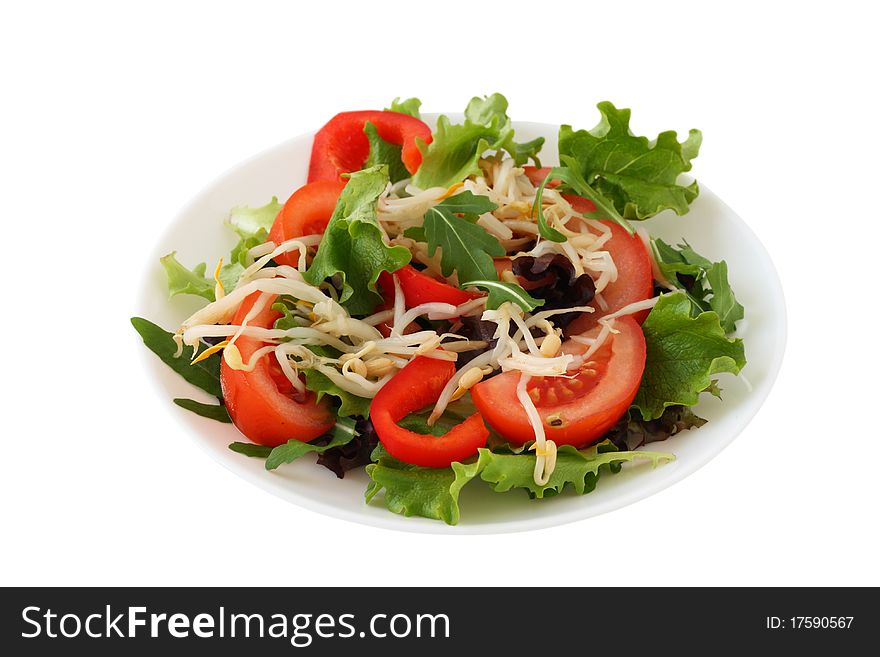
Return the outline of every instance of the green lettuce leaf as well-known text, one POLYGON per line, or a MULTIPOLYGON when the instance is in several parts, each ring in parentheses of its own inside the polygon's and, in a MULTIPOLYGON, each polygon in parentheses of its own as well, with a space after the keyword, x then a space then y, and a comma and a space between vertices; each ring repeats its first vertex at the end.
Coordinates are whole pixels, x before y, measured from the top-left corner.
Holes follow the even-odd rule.
POLYGON ((376 126, 370 122, 365 122, 364 132, 367 136, 370 148, 368 157, 363 168, 368 168, 384 164, 388 166, 390 182, 395 183, 411 176, 401 160, 402 147, 383 140, 378 134, 376 126))
POLYGON ((539 499, 556 495, 569 485, 577 494, 585 494, 594 491, 598 478, 603 474, 612 474, 620 471, 622 463, 642 458, 652 461, 654 466, 675 459, 672 454, 642 451, 619 451, 611 442, 603 442, 596 446, 580 451, 569 445, 563 445, 558 448, 556 466, 546 485, 540 486, 534 482, 535 455, 527 451, 518 454, 506 453, 495 453, 485 449, 480 449, 480 462, 484 465, 479 476, 492 486, 496 492, 506 492, 514 488, 526 489, 530 497, 539 499))
POLYGON ((677 183, 680 174, 691 170, 691 160, 698 155, 702 137, 698 130, 691 130, 686 140, 680 143, 674 130, 663 132, 653 141, 632 134, 629 127, 630 109, 618 109, 608 101, 598 104, 601 117, 599 124, 591 130, 573 130, 571 126, 563 125, 559 133, 559 152, 561 162, 566 155, 575 162, 579 172, 596 193, 613 204, 619 214, 630 220, 646 219, 666 209, 671 209, 679 215, 686 214, 689 204, 699 195, 696 181, 686 186, 677 183))
POLYGON ((339 418, 335 426, 331 431, 331 438, 329 442, 323 445, 318 445, 297 440, 290 440, 284 444, 273 448, 266 461, 265 468, 270 471, 276 469, 281 465, 290 463, 308 453, 314 452, 320 454, 332 448, 347 444, 356 437, 355 422, 352 418, 339 418))
POLYGON ((377 203, 389 180, 387 166, 367 168, 351 174, 350 180, 342 192, 311 266, 304 274, 304 279, 315 286, 338 273, 342 288, 339 299, 352 315, 368 314, 383 300, 376 289, 376 282, 381 271, 393 272, 407 264, 411 258, 411 252, 404 247, 386 245, 377 218, 377 203))
POLYGON ((213 302, 215 298, 214 288, 215 284, 214 280, 206 276, 206 263, 201 263, 189 270, 176 259, 176 250, 160 258, 160 263, 165 270, 170 298, 179 294, 188 294, 202 297, 213 302))
POLYGON ((711 310, 717 313, 722 327, 727 334, 735 331, 735 322, 744 318, 744 308, 737 300, 728 280, 728 267, 725 261, 713 262, 698 254, 686 241, 676 247, 670 246, 660 239, 653 239, 651 244, 658 267, 670 283, 685 291, 691 303, 691 315, 696 316, 705 311, 711 310))
POLYGON ((232 421, 225 406, 221 404, 206 404, 194 400, 183 398, 176 398, 172 401, 177 405, 198 415, 203 417, 225 423, 231 423, 232 421))
POLYGON ((411 98, 401 101, 399 97, 396 97, 392 102, 390 107, 385 110, 406 114, 418 119, 420 118, 420 109, 422 102, 417 98, 411 98))
POLYGON ((438 247, 442 248, 441 269, 444 276, 448 277, 456 270, 460 281, 471 280, 497 280, 498 276, 493 263, 493 256, 502 256, 507 253, 496 237, 492 236, 481 226, 475 223, 479 215, 493 210, 498 207, 485 196, 477 196, 468 191, 450 197, 429 209, 425 214, 423 225, 429 254, 433 256, 438 247))
POLYGON ((227 447, 231 450, 242 455, 255 458, 267 458, 271 453, 273 448, 267 446, 250 443, 240 442, 233 442, 227 447))
POLYGON ((133 317, 130 321, 141 337, 145 345, 165 363, 190 383, 204 390, 215 397, 222 398, 222 391, 220 385, 220 354, 216 353, 207 358, 191 365, 193 350, 190 346, 185 346, 180 357, 173 356, 178 348, 173 339, 174 334, 166 331, 157 325, 143 318, 133 317))
POLYGON ((506 113, 508 104, 505 97, 497 93, 485 98, 474 97, 469 103, 465 111, 465 121, 461 124, 454 124, 445 116, 440 116, 430 144, 423 149, 423 161, 413 180, 414 184, 423 189, 431 187, 447 187, 472 175, 481 174, 478 164, 480 157, 487 151, 505 150, 515 159, 517 165, 523 164, 530 158, 540 167, 537 155, 543 143, 542 137, 522 145, 514 142, 514 131, 510 120, 506 113))
POLYGON ((403 463, 390 456, 380 445, 374 452, 374 458, 377 462, 365 466, 371 480, 365 492, 366 503, 371 502, 384 488, 384 504, 390 511, 408 516, 417 516, 441 520, 451 525, 456 525, 460 518, 458 500, 461 488, 479 474, 484 464, 479 460, 470 464, 454 463, 448 468, 425 468, 403 463))
POLYGON ((337 415, 344 417, 358 416, 367 417, 369 413, 371 399, 358 396, 340 388, 329 378, 317 370, 307 368, 304 372, 306 388, 316 393, 318 401, 326 394, 337 398, 340 404, 336 411, 337 415))
POLYGON ((490 310, 497 309, 502 303, 511 302, 519 306, 526 312, 530 312, 539 306, 544 305, 545 299, 535 299, 519 285, 495 280, 473 280, 463 283, 461 287, 477 287, 485 289, 488 293, 486 308, 490 310))
POLYGON ((239 241, 232 250, 229 259, 221 268, 219 275, 220 281, 227 293, 234 289, 243 271, 250 263, 247 254, 250 249, 267 241, 269 232, 275 219, 283 206, 274 195, 266 205, 255 208, 243 206, 232 208, 226 222, 239 237, 239 241))
POLYGON ((646 341, 647 356, 643 378, 633 403, 644 420, 659 418, 667 407, 677 405, 692 406, 697 403, 699 394, 712 386, 712 375, 722 372, 738 373, 746 363, 742 339, 731 340, 727 338, 715 311, 703 312, 694 318, 691 313, 691 302, 684 292, 676 292, 662 295, 642 326, 646 341))

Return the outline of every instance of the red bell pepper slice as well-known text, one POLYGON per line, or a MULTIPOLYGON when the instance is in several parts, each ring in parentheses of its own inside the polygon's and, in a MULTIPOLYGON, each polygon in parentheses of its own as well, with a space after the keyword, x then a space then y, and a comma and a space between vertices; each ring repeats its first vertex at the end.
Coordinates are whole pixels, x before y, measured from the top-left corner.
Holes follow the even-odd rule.
POLYGON ((396 423, 409 414, 437 401, 445 385, 455 373, 455 364, 449 361, 419 356, 411 361, 381 388, 371 403, 370 418, 382 444, 394 458, 413 465, 438 468, 449 466, 453 461, 460 461, 475 454, 479 448, 485 445, 489 432, 480 413, 475 413, 440 437, 420 434, 401 427, 396 423))
MULTIPOLYGON (((394 272, 398 277, 405 300, 406 307, 411 308, 426 303, 437 302, 446 303, 457 306, 473 299, 478 298, 481 294, 465 291, 437 279, 416 269, 412 265, 407 265, 394 272)), ((392 276, 387 272, 381 272, 379 279, 379 285, 393 297, 394 288, 392 276)))
POLYGON ((342 174, 361 170, 369 154, 369 142, 363 128, 368 121, 376 126, 378 136, 387 142, 402 146, 401 159, 407 170, 413 175, 418 169, 423 158, 416 140, 420 139, 426 144, 432 141, 431 129, 425 123, 416 118, 402 113, 387 111, 354 111, 337 114, 316 133, 313 144, 308 177, 309 182, 321 180, 339 180, 342 174))

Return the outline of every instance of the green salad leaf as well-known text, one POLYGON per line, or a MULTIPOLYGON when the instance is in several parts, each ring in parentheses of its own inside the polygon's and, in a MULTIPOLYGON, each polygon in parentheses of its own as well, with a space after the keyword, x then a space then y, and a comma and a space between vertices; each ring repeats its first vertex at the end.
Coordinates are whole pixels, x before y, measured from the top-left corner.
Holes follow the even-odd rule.
POLYGON ((419 99, 414 97, 401 101, 399 97, 396 97, 392 102, 390 107, 385 110, 406 114, 418 119, 420 118, 420 108, 422 103, 419 99))
POLYGON ((176 398, 172 401, 177 405, 198 415, 203 417, 225 423, 230 423, 232 422, 227 409, 223 404, 206 404, 194 400, 183 398, 176 398))
POLYGON ((622 217, 632 220, 646 219, 666 209, 671 209, 679 215, 686 214, 689 205, 698 195, 697 182, 682 186, 678 182, 679 175, 691 169, 691 160, 698 155, 702 137, 698 130, 691 130, 686 140, 680 143, 674 130, 663 132, 654 140, 634 135, 629 128, 630 109, 618 109, 608 101, 597 104, 602 118, 593 130, 574 130, 568 125, 562 125, 559 134, 559 147, 560 161, 565 162, 564 156, 570 157, 584 179, 597 194, 611 203, 622 217))
POLYGON ((338 275, 342 286, 339 301, 354 315, 370 313, 383 299, 376 289, 376 282, 381 271, 393 272, 407 264, 411 258, 411 253, 406 247, 386 245, 377 217, 378 199, 389 182, 387 166, 377 166, 353 173, 342 192, 311 266, 303 275, 307 282, 316 285, 328 278, 338 275))
POLYGON ((265 242, 273 224, 283 206, 274 195, 266 205, 254 208, 239 206, 232 209, 227 219, 227 223, 241 239, 254 241, 253 246, 265 242))
POLYGON ((530 497, 539 499, 556 495, 569 485, 577 494, 585 494, 593 491, 601 474, 619 473, 622 463, 642 458, 651 461, 655 466, 662 462, 674 460, 674 456, 668 453, 641 451, 618 451, 612 443, 606 442, 580 451, 569 445, 558 446, 556 466, 546 485, 540 486, 534 482, 535 454, 527 451, 518 454, 490 452, 486 449, 480 449, 480 462, 484 464, 479 476, 491 485, 496 492, 506 492, 514 488, 526 489, 530 497))
POLYGON ((643 324, 647 353, 644 373, 640 387, 633 402, 644 420, 659 418, 667 407, 677 405, 692 406, 697 403, 699 394, 712 386, 712 375, 722 372, 738 373, 746 363, 742 339, 728 340, 715 311, 702 312, 694 318, 691 313, 691 302, 684 292, 676 292, 661 296, 643 324))
POLYGON ((332 448, 347 444, 354 439, 357 433, 355 429, 355 421, 350 418, 339 418, 331 433, 331 440, 326 445, 318 445, 293 439, 282 445, 273 448, 267 458, 265 466, 267 470, 273 470, 284 464, 292 462, 308 453, 314 452, 320 454, 332 448))
POLYGON ((390 182, 395 183, 411 176, 401 160, 402 146, 385 141, 379 136, 376 126, 370 122, 365 122, 364 132, 367 136, 370 148, 368 157, 363 168, 368 168, 383 164, 388 166, 390 182))
POLYGON ((374 451, 374 463, 365 466, 371 480, 365 492, 366 503, 371 502, 384 488, 384 504, 390 511, 408 516, 418 516, 441 520, 451 525, 457 524, 460 518, 458 500, 461 488, 479 474, 483 466, 481 461, 468 464, 453 462, 449 468, 426 468, 403 463, 390 456, 381 445, 374 451))
POLYGON ((174 334, 166 331, 157 325, 143 318, 133 317, 130 321, 143 340, 145 345, 165 363, 190 383, 204 390, 215 397, 222 398, 222 391, 220 385, 220 357, 218 353, 191 365, 193 351, 191 347, 185 346, 180 357, 175 357, 177 346, 173 339, 174 334))
POLYGON ((206 276, 206 263, 200 263, 191 269, 188 269, 177 260, 176 251, 172 252, 160 258, 160 263, 165 270, 170 298, 179 294, 187 294, 199 296, 211 301, 215 300, 215 281, 206 276))
POLYGON ((523 144, 514 143, 514 131, 510 120, 506 113, 508 102, 504 96, 496 93, 484 98, 475 97, 469 103, 465 111, 465 121, 461 124, 452 124, 447 116, 440 116, 431 142, 423 150, 423 161, 412 182, 422 189, 433 187, 447 187, 470 176, 480 174, 479 160, 486 151, 506 150, 515 160, 517 165, 522 165, 529 159, 534 160, 536 165, 541 166, 537 156, 544 141, 542 137, 523 144))
POLYGON ((725 261, 713 262, 700 255, 685 241, 676 247, 670 246, 660 239, 652 239, 651 245, 658 267, 670 283, 685 291, 692 305, 691 312, 693 316, 708 310, 713 310, 718 314, 721 325, 725 332, 729 333, 735 331, 735 322, 744 317, 744 308, 737 300, 728 281, 728 267, 725 261))
POLYGON ((341 402, 335 412, 341 417, 361 416, 365 417, 369 416, 370 399, 355 395, 339 387, 328 377, 316 369, 306 369, 304 372, 306 388, 316 393, 318 401, 326 394, 335 397, 341 402))
POLYGON ((240 442, 234 442, 227 446, 231 450, 242 455, 255 458, 267 458, 271 453, 273 448, 272 447, 250 443, 240 442))
POLYGON ((539 306, 544 305, 545 300, 532 297, 528 292, 519 285, 495 280, 473 280, 463 283, 461 287, 477 287, 485 289, 488 293, 486 308, 490 310, 496 309, 505 302, 512 302, 519 306, 526 312, 530 312, 539 306))
POLYGON ((479 215, 496 209, 497 205, 484 196, 475 196, 469 190, 449 197, 431 208, 425 213, 423 225, 429 254, 433 256, 438 247, 442 247, 441 262, 441 269, 444 276, 449 277, 455 270, 460 280, 485 279, 497 279, 497 274, 493 262, 493 256, 502 256, 507 253, 496 237, 492 236, 481 226, 475 223, 479 215))

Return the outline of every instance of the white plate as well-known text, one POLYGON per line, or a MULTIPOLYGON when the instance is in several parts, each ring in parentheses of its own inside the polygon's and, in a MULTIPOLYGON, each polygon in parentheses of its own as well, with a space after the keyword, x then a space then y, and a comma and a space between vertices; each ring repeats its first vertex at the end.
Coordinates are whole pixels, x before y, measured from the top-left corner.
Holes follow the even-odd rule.
MULTIPOLYGON (((585 496, 569 494, 532 502, 523 491, 496 494, 482 481, 474 481, 464 488, 460 499, 461 521, 457 526, 420 518, 406 518, 387 511, 378 499, 366 506, 363 496, 368 477, 361 471, 352 471, 342 481, 308 456, 275 472, 266 472, 262 461, 231 452, 226 445, 243 437, 231 426, 199 417, 172 404, 173 396, 210 401, 206 394, 185 382, 136 341, 148 377, 154 380, 170 411, 181 420, 181 433, 189 434, 217 460, 235 473, 274 494, 306 508, 351 521, 398 530, 455 534, 509 532, 542 528, 591 517, 640 500, 686 477, 719 453, 741 432, 765 400, 781 364, 786 335, 786 317, 781 284, 767 252, 747 224, 701 183, 701 194, 684 218, 667 212, 644 223, 652 234, 671 242, 685 237, 696 250, 712 260, 725 259, 729 265, 731 283, 747 314, 745 341, 748 364, 744 371, 752 390, 741 379, 722 375, 723 402, 705 394, 696 411, 710 421, 702 428, 684 433, 651 447, 675 453, 677 460, 654 469, 639 463, 616 475, 601 479, 595 491, 585 496)), ((306 180, 312 135, 305 135, 287 141, 229 170, 200 194, 174 220, 159 241, 142 286, 140 314, 171 331, 201 304, 198 299, 177 297, 169 301, 158 257, 176 249, 180 260, 189 266, 207 260, 210 269, 220 255, 226 256, 236 241, 223 222, 230 208, 240 205, 262 206, 274 195, 283 201, 306 180)), ((520 141, 545 136, 546 163, 553 163, 558 126, 520 122, 514 124, 520 141)))

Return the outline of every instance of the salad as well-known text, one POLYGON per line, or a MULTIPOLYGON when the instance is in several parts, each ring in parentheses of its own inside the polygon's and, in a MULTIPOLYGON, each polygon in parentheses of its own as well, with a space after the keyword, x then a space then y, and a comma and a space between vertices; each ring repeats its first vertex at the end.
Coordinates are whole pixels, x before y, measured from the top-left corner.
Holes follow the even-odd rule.
POLYGON ((340 112, 315 134, 307 182, 281 204, 276 197, 260 208, 234 207, 225 221, 240 240, 211 272, 205 262, 189 269, 173 252, 161 258, 170 293, 202 296, 205 305, 170 332, 140 317, 131 320, 148 348, 186 379, 218 400, 213 404, 175 398, 175 404, 207 418, 236 425, 243 438, 229 446, 244 457, 261 458, 269 471, 309 454, 339 477, 360 468, 369 476, 365 501, 405 515, 459 522, 459 492, 466 485, 487 485, 500 494, 519 488, 537 501, 562 493, 585 494, 627 462, 643 460, 658 466, 675 456, 643 447, 706 423, 691 410, 702 394, 721 395, 716 375, 744 368, 743 311, 728 282, 727 264, 702 257, 683 239, 677 246, 651 237, 640 222, 667 210, 682 216, 699 194, 697 183, 680 180, 701 148, 701 132, 692 129, 682 142, 671 130, 652 140, 631 133, 629 110, 599 103, 600 122, 590 130, 560 127, 558 166, 541 166, 542 139, 517 142, 505 97, 497 94, 471 100, 460 123, 441 115, 434 130, 421 120, 419 99, 395 100, 387 110, 340 112))

